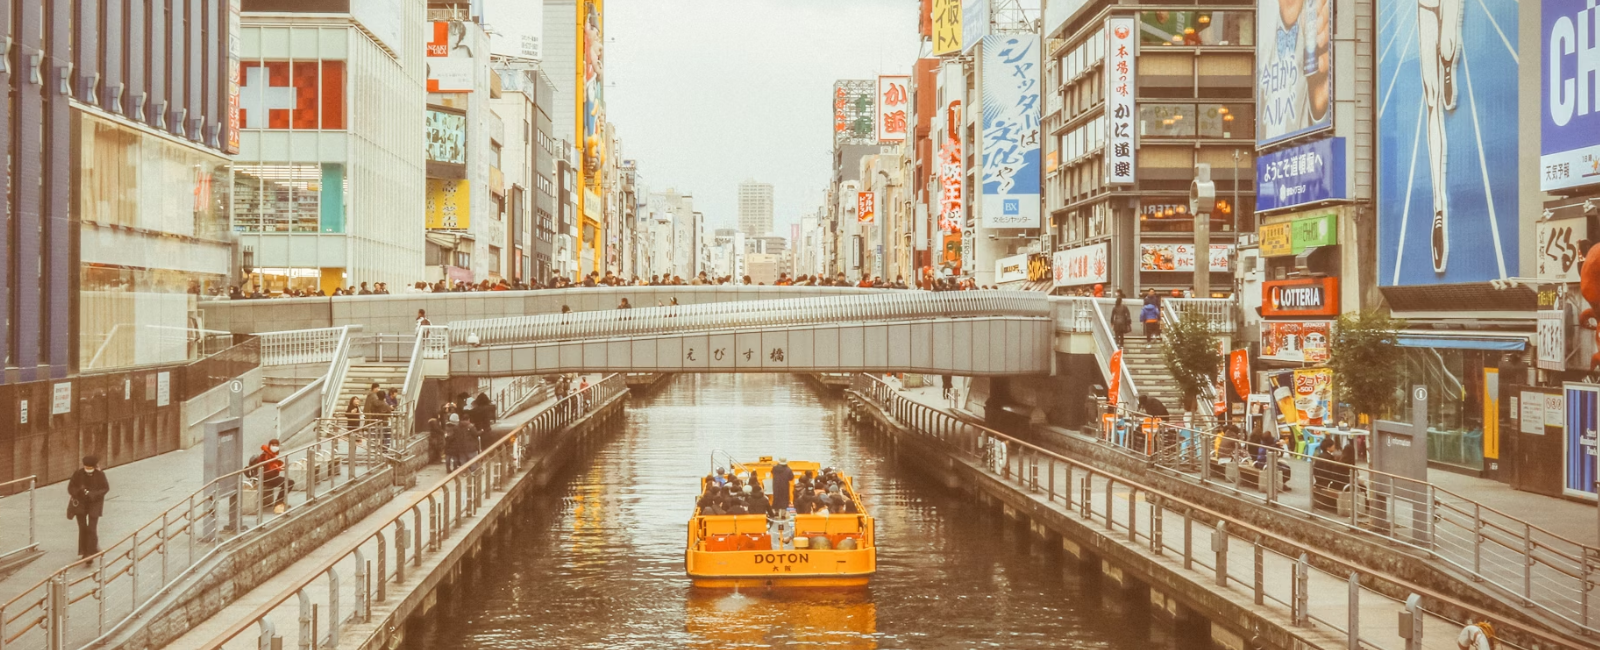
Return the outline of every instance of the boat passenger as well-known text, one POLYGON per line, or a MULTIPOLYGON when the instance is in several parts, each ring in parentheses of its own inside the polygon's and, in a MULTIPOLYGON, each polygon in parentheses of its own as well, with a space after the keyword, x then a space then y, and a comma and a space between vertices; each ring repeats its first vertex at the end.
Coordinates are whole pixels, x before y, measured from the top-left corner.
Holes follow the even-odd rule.
POLYGON ((718 466, 715 470, 715 474, 712 480, 717 486, 722 486, 727 484, 727 480, 724 468, 718 466))
POLYGON ((780 511, 786 511, 790 503, 790 485, 794 478, 794 474, 787 464, 787 458, 778 458, 778 464, 771 469, 773 491, 773 508, 780 511))

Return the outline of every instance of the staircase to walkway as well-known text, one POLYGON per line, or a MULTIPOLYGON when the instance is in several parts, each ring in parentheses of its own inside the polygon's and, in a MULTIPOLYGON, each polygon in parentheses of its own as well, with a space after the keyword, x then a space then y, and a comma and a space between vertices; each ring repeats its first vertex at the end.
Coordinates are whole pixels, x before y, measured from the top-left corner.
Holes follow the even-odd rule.
POLYGON ((405 382, 408 368, 405 362, 358 362, 352 361, 339 388, 339 395, 335 414, 342 414, 352 397, 356 397, 363 405, 371 384, 376 383, 385 390, 402 388, 405 382))
POLYGON ((1167 367, 1159 339, 1147 344, 1143 337, 1130 334, 1125 340, 1123 350, 1123 362, 1133 377, 1141 396, 1149 396, 1159 400, 1172 413, 1179 413, 1182 409, 1181 395, 1174 380, 1167 367))

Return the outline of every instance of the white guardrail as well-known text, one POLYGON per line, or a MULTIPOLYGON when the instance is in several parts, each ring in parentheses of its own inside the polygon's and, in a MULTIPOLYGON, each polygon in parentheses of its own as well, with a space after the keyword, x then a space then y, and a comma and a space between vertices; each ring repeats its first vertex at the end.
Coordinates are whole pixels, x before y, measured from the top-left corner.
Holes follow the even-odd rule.
POLYGON ((469 345, 469 337, 476 336, 479 345, 497 345, 590 338, 610 338, 649 333, 678 332, 744 327, 764 327, 878 320, 906 320, 994 316, 1048 317, 1052 311, 1047 296, 1036 292, 997 291, 965 292, 885 292, 878 294, 800 298, 669 306, 516 317, 455 322, 449 327, 451 345, 469 345))

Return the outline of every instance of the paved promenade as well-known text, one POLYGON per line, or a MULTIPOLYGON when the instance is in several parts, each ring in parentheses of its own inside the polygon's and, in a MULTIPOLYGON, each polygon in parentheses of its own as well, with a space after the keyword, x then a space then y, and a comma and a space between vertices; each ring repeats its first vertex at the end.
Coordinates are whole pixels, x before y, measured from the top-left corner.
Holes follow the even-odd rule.
MULTIPOLYGON (((204 485, 202 445, 191 448, 170 452, 106 470, 111 489, 104 506, 104 514, 99 523, 99 538, 103 550, 185 499, 204 485)), ((76 523, 66 519, 67 480, 37 488, 37 539, 43 555, 0 579, 0 603, 10 600, 61 568, 78 560, 76 523)), ((247 457, 273 436, 275 431, 276 404, 266 404, 245 416, 245 429, 247 457)), ((29 506, 26 492, 0 499, 0 521, 7 522, 6 542, 18 529, 25 540, 29 506)))
MULTIPOLYGON (((1429 469, 1428 481, 1461 497, 1481 503, 1571 540, 1593 546, 1600 545, 1600 505, 1515 490, 1507 484, 1493 480, 1473 477, 1438 469, 1429 469)), ((1291 470, 1290 492, 1278 495, 1286 503, 1307 509, 1310 505, 1309 482, 1309 462, 1302 460, 1290 460, 1291 470)), ((951 408, 938 386, 902 389, 903 394, 923 404, 947 410, 974 421, 982 420, 961 408, 951 408)), ((1079 431, 1056 427, 1048 428, 1063 435, 1079 435, 1079 431)), ((1367 463, 1357 463, 1364 468, 1367 463)))

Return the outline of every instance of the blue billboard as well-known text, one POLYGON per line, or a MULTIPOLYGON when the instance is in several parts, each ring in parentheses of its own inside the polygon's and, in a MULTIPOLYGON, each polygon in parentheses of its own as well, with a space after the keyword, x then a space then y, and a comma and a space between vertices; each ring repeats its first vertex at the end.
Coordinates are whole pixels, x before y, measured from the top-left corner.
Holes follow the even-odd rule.
POLYGON ((1378 211, 1379 285, 1406 286, 1489 281, 1518 274, 1518 93, 1518 6, 1516 0, 1398 0, 1381 7, 1379 42, 1384 43, 1378 66, 1378 211))
POLYGON ((1565 429, 1565 455, 1564 489, 1569 494, 1595 494, 1597 434, 1597 425, 1600 415, 1597 411, 1597 403, 1600 399, 1600 386, 1568 383, 1565 387, 1566 416, 1565 429))
POLYGON ((1543 0, 1541 14, 1542 109, 1540 188, 1547 191, 1600 183, 1600 80, 1594 80, 1595 44, 1600 37, 1600 12, 1591 0, 1543 0))
POLYGON ((1324 139, 1260 155, 1256 161, 1258 191, 1256 211, 1267 211, 1324 201, 1349 198, 1346 190, 1345 139, 1336 137, 1324 139))
POLYGON ((981 225, 985 228, 1039 228, 1041 220, 1041 188, 1042 182, 1041 127, 1040 42, 1036 34, 985 35, 982 47, 982 116, 981 225))

